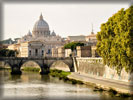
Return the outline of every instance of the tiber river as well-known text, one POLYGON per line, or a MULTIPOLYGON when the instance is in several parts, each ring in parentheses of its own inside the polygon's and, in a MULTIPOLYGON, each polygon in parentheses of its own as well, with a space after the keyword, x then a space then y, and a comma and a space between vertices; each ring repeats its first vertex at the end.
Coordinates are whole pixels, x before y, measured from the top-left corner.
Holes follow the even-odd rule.
POLYGON ((12 76, 11 76, 9 71, 7 70, 0 70, 1 84, 2 82, 1 89, 2 89, 1 93, 0 100, 26 100, 24 99, 29 100, 67 100, 103 100, 107 99, 116 100, 131 100, 131 98, 127 98, 113 97, 108 94, 110 93, 106 93, 98 92, 93 91, 93 87, 91 86, 75 84, 74 85, 70 83, 64 82, 63 80, 59 80, 59 78, 46 75, 41 75, 37 72, 24 72, 24 70, 21 76, 16 75, 12 76))

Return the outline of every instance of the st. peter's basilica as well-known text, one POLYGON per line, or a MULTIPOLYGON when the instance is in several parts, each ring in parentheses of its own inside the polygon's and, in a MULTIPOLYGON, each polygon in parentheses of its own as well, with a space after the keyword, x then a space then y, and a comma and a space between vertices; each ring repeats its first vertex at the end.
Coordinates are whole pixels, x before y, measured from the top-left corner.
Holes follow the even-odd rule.
POLYGON ((10 49, 17 49, 15 50, 19 51, 19 56, 21 57, 38 56, 51 55, 52 48, 54 48, 59 47, 64 45, 64 43, 65 43, 63 38, 60 37, 62 36, 56 35, 57 34, 53 31, 54 32, 50 32, 49 26, 47 22, 44 19, 42 15, 42 13, 39 18, 40 19, 36 21, 33 27, 32 33, 29 31, 26 35, 19 39, 17 44, 13 44, 8 47, 10 49))

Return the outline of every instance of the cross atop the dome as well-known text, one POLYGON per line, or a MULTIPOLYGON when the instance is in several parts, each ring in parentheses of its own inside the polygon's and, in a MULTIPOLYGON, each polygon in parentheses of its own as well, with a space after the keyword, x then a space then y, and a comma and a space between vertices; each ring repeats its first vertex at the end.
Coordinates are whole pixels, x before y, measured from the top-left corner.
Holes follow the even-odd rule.
POLYGON ((41 12, 40 19, 41 21, 43 18, 42 14, 41 12))

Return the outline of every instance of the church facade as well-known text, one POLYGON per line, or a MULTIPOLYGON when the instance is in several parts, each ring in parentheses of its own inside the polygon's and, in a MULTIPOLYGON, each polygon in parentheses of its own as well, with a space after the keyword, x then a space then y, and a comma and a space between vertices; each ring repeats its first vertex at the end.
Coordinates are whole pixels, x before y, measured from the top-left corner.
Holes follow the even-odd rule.
MULTIPOLYGON (((40 56, 38 57, 47 56, 51 56, 52 54, 52 48, 60 47, 64 45, 65 43, 65 42, 63 38, 60 37, 62 36, 56 35, 57 34, 53 31, 54 32, 50 32, 49 26, 48 24, 43 18, 42 13, 39 18, 40 19, 36 21, 33 27, 32 34, 29 30, 28 34, 27 34, 18 40, 19 47, 17 49, 19 53, 20 58, 21 57, 25 57, 40 56)), ((11 49, 12 46, 16 44, 14 44, 11 46, 9 45, 8 49, 11 49)))

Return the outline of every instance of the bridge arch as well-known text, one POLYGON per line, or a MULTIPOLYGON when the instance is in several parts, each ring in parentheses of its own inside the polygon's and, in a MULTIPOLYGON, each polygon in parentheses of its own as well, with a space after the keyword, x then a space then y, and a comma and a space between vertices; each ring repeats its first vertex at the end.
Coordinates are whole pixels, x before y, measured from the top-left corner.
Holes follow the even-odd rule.
POLYGON ((26 60, 28 61, 23 61, 20 66, 21 71, 23 68, 29 67, 38 68, 41 70, 41 64, 36 61, 32 60, 26 60), (25 66, 26 63, 28 66, 25 66))
POLYGON ((32 62, 36 64, 41 68, 42 67, 42 63, 41 65, 38 61, 34 60, 25 60, 21 62, 20 63, 19 67, 20 65, 20 69, 25 63, 32 62))
MULTIPOLYGON (((49 69, 52 68, 54 64, 59 62, 64 64, 68 66, 67 68, 68 68, 71 73, 73 70, 72 65, 66 61, 64 60, 54 60, 56 61, 52 61, 49 65, 49 69)), ((58 67, 58 64, 57 65, 58 67)))
POLYGON ((21 61, 19 67, 20 65, 20 70, 24 63, 25 64, 27 62, 32 61, 38 65, 40 69, 39 73, 40 71, 40 74, 45 74, 49 73, 49 70, 46 63, 45 65, 43 59, 25 59, 21 61))
POLYGON ((4 64, 3 68, 4 67, 7 65, 11 68, 12 68, 12 66, 10 62, 8 61, 0 61, 4 63, 4 64))

